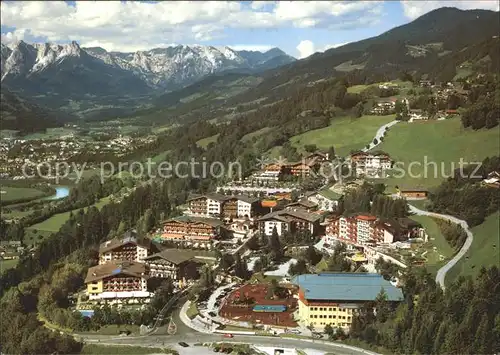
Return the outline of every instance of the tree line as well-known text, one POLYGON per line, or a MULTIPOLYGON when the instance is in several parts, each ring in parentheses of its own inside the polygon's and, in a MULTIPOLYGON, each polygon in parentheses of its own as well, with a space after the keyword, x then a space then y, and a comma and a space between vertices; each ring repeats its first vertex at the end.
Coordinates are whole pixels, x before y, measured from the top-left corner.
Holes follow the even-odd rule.
POLYGON ((397 307, 381 295, 372 303, 368 304, 354 316, 349 337, 362 340, 372 345, 382 347, 394 353, 447 354, 492 354, 500 351, 500 299, 498 295, 500 284, 500 273, 498 267, 494 266, 488 269, 482 268, 476 279, 461 277, 449 286, 445 292, 435 283, 431 275, 424 269, 409 269, 402 275, 404 301, 397 307), (376 314, 371 310, 376 308, 376 314))

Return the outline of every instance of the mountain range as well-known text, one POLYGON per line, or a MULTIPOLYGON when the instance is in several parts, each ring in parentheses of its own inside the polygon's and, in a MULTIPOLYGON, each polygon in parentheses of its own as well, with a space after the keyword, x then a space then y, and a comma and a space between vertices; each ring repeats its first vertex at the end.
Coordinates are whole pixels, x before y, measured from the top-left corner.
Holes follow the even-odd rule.
MULTIPOLYGON (((197 110, 209 110, 212 115, 233 110, 248 103, 270 104, 287 97, 300 88, 343 75, 352 84, 396 79, 404 72, 419 78, 425 76, 441 81, 452 81, 466 64, 472 72, 484 71, 497 72, 500 68, 500 24, 498 12, 483 10, 461 10, 454 8, 440 8, 424 15, 409 23, 392 29, 380 35, 315 54, 305 59, 295 60, 276 47, 264 53, 251 51, 236 51, 228 47, 196 46, 178 46, 131 53, 109 52, 101 48, 82 48, 75 42, 66 45, 17 43, 13 48, 1 45, 1 62, 2 88, 6 87, 26 98, 30 97, 52 107, 61 107, 70 112, 78 112, 82 117, 96 112, 123 117, 123 113, 142 107, 152 113, 157 106, 161 112, 172 106, 197 117, 206 117, 197 110)), ((173 116, 180 116, 174 111, 173 116)))
POLYGON ((109 52, 100 47, 82 48, 75 42, 63 45, 47 43, 39 44, 30 44, 20 41, 11 48, 1 44, 1 80, 3 85, 29 95, 49 95, 68 96, 74 99, 84 95, 121 95, 128 96, 151 93, 156 90, 171 91, 185 86, 211 74, 237 69, 253 71, 257 72, 295 61, 296 60, 276 47, 264 53, 253 51, 236 51, 226 46, 221 48, 197 45, 190 46, 184 45, 140 51, 133 53, 109 52))

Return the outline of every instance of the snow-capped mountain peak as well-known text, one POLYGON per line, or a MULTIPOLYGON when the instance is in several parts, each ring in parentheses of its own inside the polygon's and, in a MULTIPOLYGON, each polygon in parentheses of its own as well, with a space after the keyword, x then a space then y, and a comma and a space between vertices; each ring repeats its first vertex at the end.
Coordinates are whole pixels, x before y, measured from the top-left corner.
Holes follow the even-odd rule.
MULTIPOLYGON (((36 80, 37 75, 50 69, 50 74, 43 75, 56 75, 61 70, 68 71, 78 67, 85 75, 96 75, 96 81, 104 79, 98 77, 102 67, 102 73, 111 71, 117 75, 134 76, 152 89, 172 90, 182 87, 211 74, 233 69, 248 69, 252 70, 269 60, 282 55, 281 50, 274 55, 267 53, 256 52, 236 51, 227 46, 218 47, 199 45, 179 45, 134 52, 133 53, 109 52, 100 47, 82 48, 74 41, 67 44, 30 44, 20 41, 11 48, 1 44, 2 83, 8 78, 15 79, 16 85, 24 78, 30 78, 36 80), (91 66, 92 70, 84 70, 87 66, 91 66), (70 58, 70 63, 62 66, 70 58)), ((296 59, 285 56, 284 60, 290 62, 296 59)), ((67 71, 63 77, 71 77, 72 73, 67 71)))

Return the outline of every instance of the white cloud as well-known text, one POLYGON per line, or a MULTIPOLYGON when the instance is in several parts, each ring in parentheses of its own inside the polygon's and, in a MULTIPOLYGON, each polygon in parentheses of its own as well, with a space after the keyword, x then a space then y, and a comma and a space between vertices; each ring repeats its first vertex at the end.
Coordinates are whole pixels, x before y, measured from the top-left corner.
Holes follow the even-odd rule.
POLYGON ((444 7, 455 7, 463 10, 478 9, 484 9, 488 10, 499 11, 500 8, 498 0, 475 0, 471 1, 401 1, 401 2, 405 16, 412 20, 426 13, 439 8, 444 7))
POLYGON ((276 4, 276 1, 253 1, 251 4, 251 8, 255 10, 260 10, 269 5, 273 5, 276 4))
POLYGON ((271 45, 230 45, 228 46, 234 50, 239 51, 245 50, 250 51, 256 51, 265 52, 269 50, 274 47, 271 45))
POLYGON ((1 36, 1 43, 8 45, 18 42, 18 41, 26 39, 28 36, 28 30, 24 29, 17 29, 15 30, 10 32, 2 33, 1 36))
POLYGON ((299 59, 302 59, 307 57, 311 55, 315 52, 315 47, 313 42, 309 40, 303 40, 296 47, 299 52, 299 59))
POLYGON ((331 44, 319 47, 316 47, 314 43, 312 41, 308 40, 303 40, 297 45, 296 49, 298 50, 299 54, 299 59, 302 59, 308 57, 313 54, 317 52, 323 52, 329 49, 336 48, 344 45, 348 43, 348 42, 336 44, 331 44))
POLYGON ((1 25, 17 29, 12 35, 2 35, 2 41, 7 40, 21 29, 26 29, 28 35, 24 39, 29 41, 35 38, 52 42, 77 40, 82 46, 97 45, 109 50, 131 51, 176 43, 201 42, 223 37, 233 29, 271 29, 296 27, 337 28, 356 28, 360 26, 367 27, 379 20, 380 2, 370 1, 334 1, 254 2, 249 5, 234 1, 166 1, 158 3, 109 1, 101 2, 79 1, 73 6, 61 1, 14 1, 1 3, 1 25))

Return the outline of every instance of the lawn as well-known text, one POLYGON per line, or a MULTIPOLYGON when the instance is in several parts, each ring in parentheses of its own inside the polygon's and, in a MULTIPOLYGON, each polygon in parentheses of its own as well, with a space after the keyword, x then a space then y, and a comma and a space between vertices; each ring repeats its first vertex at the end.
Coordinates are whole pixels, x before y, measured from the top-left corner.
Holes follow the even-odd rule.
POLYGON ((215 135, 201 139, 196 142, 199 147, 204 148, 206 149, 209 144, 212 143, 216 142, 219 135, 220 134, 217 134, 215 135))
POLYGON ((447 274, 445 281, 447 285, 460 276, 470 276, 475 277, 479 272, 482 266, 489 267, 495 265, 500 268, 499 251, 500 242, 499 227, 500 212, 496 212, 488 217, 482 224, 472 228, 474 238, 471 246, 469 250, 465 255, 447 274))
POLYGON ((371 85, 354 85, 352 86, 347 88, 347 92, 350 93, 358 93, 358 94, 367 89, 371 85))
POLYGON ((194 319, 199 313, 195 302, 191 302, 189 307, 186 312, 186 314, 190 319, 194 319))
MULTIPOLYGON (((70 212, 66 212, 57 214, 51 217, 46 220, 34 225, 27 228, 26 230, 36 230, 39 232, 43 231, 44 232, 57 232, 61 227, 69 218, 71 212, 76 213, 81 209, 75 209, 70 212)), ((110 197, 105 197, 93 205, 99 209, 100 209, 110 201, 110 197)))
POLYGON ((265 127, 263 128, 258 130, 247 134, 242 137, 241 140, 243 142, 250 142, 254 137, 258 137, 263 134, 268 132, 273 129, 269 127, 265 127))
POLYGON ((43 240, 49 237, 54 233, 58 231, 54 231, 38 230, 39 229, 29 227, 25 229, 25 235, 23 239, 23 241, 26 245, 30 246, 34 246, 34 245, 39 243, 43 240))
POLYGON ((392 159, 397 163, 397 167, 402 169, 399 178, 392 173, 385 179, 390 191, 397 185, 409 187, 435 187, 448 177, 454 169, 459 167, 460 157, 465 162, 480 162, 488 156, 496 155, 500 149, 500 142, 498 138, 500 128, 498 127, 488 130, 481 130, 475 131, 463 128, 459 118, 440 121, 433 121, 418 123, 399 123, 391 128, 382 144, 375 149, 390 153, 392 159))
POLYGON ((0 260, 0 273, 2 273, 6 270, 11 269, 9 268, 14 268, 17 264, 19 260, 20 259, 11 259, 9 260, 0 260))
POLYGON ((45 195, 43 191, 33 188, 16 187, 4 186, 0 186, 0 199, 2 202, 6 202, 18 200, 23 200, 27 201, 39 198, 45 195))
POLYGON ((395 115, 379 116, 366 115, 359 118, 353 118, 345 117, 333 119, 330 126, 320 129, 314 130, 292 137, 290 140, 297 149, 302 152, 305 145, 310 144, 314 144, 321 149, 326 149, 333 145, 337 155, 346 156, 353 150, 357 150, 362 148, 372 141, 379 127, 394 120, 395 115))
MULTIPOLYGON (((430 273, 435 275, 438 269, 448 261, 455 253, 454 249, 447 242, 435 220, 427 216, 416 216, 411 216, 412 219, 422 224, 426 231, 429 237, 429 241, 422 245, 421 252, 426 252, 424 256, 427 260, 426 267, 430 273), (441 254, 444 258, 440 258, 441 254)), ((420 256, 422 254, 416 254, 420 256)))
POLYGON ((274 279, 278 281, 281 281, 283 278, 280 276, 273 276, 271 275, 267 276, 261 273, 254 273, 251 278, 250 281, 250 282, 257 283, 269 283, 274 279))
POLYGON ((132 355, 155 354, 164 354, 173 353, 168 351, 168 349, 162 348, 145 347, 126 345, 121 346, 117 345, 109 345, 85 344, 80 354, 105 355, 115 354, 126 355, 132 355))

